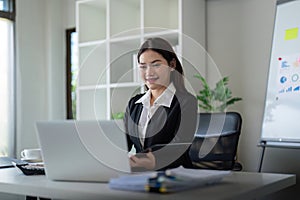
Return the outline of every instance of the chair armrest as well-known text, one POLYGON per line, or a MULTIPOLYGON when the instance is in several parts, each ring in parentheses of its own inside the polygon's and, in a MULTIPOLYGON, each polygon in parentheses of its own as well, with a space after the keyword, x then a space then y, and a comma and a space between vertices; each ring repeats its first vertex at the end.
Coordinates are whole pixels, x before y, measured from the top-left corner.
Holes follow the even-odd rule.
POLYGON ((237 162, 235 162, 232 170, 235 171, 242 171, 243 167, 241 163, 237 162))

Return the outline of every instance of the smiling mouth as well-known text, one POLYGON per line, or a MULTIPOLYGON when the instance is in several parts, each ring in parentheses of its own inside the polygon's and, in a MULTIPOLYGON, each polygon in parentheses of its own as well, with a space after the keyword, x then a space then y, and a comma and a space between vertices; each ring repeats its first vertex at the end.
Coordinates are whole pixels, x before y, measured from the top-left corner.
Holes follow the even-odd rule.
POLYGON ((150 78, 146 78, 146 81, 149 83, 153 83, 157 80, 159 79, 156 77, 152 77, 150 78))

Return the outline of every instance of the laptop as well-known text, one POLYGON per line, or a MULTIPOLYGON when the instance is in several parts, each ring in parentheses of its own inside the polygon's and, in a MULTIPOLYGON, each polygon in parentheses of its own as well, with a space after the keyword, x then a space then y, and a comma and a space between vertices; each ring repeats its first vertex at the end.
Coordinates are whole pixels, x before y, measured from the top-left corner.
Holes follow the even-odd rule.
POLYGON ((117 177, 121 174, 126 174, 131 172, 128 155, 126 135, 124 133, 123 120, 96 120, 92 121, 86 120, 63 120, 61 121, 40 121, 36 122, 36 127, 39 145, 41 149, 47 178, 52 180, 71 181, 107 182, 112 178, 117 177))
POLYGON ((29 164, 25 161, 22 161, 22 160, 10 157, 0 157, 0 169, 2 168, 6 168, 15 167, 15 164, 20 165, 24 165, 29 164))

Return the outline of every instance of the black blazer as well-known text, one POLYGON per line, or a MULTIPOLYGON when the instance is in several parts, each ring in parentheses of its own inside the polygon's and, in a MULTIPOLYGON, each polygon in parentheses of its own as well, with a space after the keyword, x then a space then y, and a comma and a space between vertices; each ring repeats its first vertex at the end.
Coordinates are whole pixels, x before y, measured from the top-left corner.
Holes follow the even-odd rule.
MULTIPOLYGON (((148 124, 144 143, 144 147, 141 145, 139 137, 138 126, 139 121, 143 108, 143 103, 134 103, 145 94, 139 94, 131 98, 126 109, 124 120, 125 128, 127 136, 128 150, 130 150, 133 144, 136 149, 137 153, 142 151, 156 144, 167 144, 171 142, 177 143, 186 142, 192 143, 196 129, 197 123, 197 99, 191 94, 187 92, 182 92, 176 91, 173 99, 170 108, 162 106, 159 107, 152 117, 148 124)), ((154 152, 156 160, 156 170, 178 167, 179 165, 183 165, 185 167, 192 167, 188 154, 188 149, 184 149, 181 155, 162 156, 158 153, 154 152)))

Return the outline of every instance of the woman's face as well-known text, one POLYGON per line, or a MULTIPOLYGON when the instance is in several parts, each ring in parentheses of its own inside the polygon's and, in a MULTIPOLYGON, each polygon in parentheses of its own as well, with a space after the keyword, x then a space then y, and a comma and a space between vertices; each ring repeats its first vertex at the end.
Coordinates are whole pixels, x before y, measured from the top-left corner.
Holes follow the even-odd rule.
POLYGON ((170 74, 173 69, 174 71, 174 69, 168 66, 168 62, 158 53, 152 50, 147 50, 141 54, 139 59, 140 63, 139 62, 140 73, 141 77, 149 89, 152 90, 163 91, 169 85, 170 81, 170 74))

